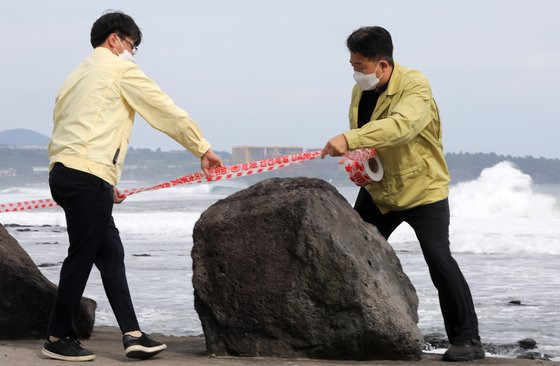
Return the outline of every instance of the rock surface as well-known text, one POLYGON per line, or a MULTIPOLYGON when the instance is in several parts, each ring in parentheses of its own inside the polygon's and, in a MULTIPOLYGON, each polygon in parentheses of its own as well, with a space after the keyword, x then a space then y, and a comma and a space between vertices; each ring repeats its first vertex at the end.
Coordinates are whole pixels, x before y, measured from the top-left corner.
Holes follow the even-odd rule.
POLYGON ((374 226, 365 223, 335 188, 322 180, 302 178, 274 179, 264 181, 217 202, 203 213, 194 228, 193 265, 193 284, 195 291, 195 305, 204 329, 207 352, 219 355, 302 357, 340 359, 419 359, 422 351, 423 339, 417 325, 417 296, 395 253, 374 226))
POLYGON ((425 343, 424 350, 430 350, 440 348, 448 348, 450 345, 449 340, 448 342, 447 336, 442 333, 431 333, 423 335, 425 343))
MULTIPOLYGON (((53 305, 56 297, 57 287, 43 276, 33 261, 25 251, 0 223, 0 339, 44 338, 53 305)), ((93 328, 96 304, 92 299, 83 298, 80 305, 80 309, 76 322, 78 336, 82 338, 89 338, 93 328)))

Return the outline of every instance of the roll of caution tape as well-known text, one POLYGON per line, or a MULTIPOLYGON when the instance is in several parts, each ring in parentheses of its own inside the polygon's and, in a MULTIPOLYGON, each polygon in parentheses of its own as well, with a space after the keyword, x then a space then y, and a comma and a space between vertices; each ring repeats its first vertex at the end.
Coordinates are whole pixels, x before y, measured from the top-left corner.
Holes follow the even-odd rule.
POLYGON ((373 182, 379 181, 382 179, 384 172, 381 160, 376 150, 374 149, 361 149, 347 152, 344 156, 344 167, 348 175, 350 180, 359 186, 364 186, 373 182))

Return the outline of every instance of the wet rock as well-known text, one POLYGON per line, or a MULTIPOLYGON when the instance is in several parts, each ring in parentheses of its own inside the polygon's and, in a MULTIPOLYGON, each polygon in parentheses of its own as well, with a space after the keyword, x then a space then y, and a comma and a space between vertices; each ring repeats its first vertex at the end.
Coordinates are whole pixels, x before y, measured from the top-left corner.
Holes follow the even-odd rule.
POLYGON ((51 263, 42 263, 37 266, 40 268, 45 268, 57 266, 59 264, 51 263))
POLYGON ((495 355, 512 355, 521 352, 517 343, 483 343, 483 347, 485 351, 495 355))
POLYGON ((500 355, 506 355, 510 356, 523 355, 527 353, 527 350, 536 349, 537 347, 537 343, 534 339, 530 338, 526 338, 521 340, 514 343, 484 343, 483 346, 486 351, 493 354, 500 355))
POLYGON ((373 226, 365 223, 335 188, 322 180, 302 178, 276 179, 264 181, 219 201, 204 212, 195 226, 193 234, 193 284, 195 291, 195 307, 202 322, 208 354, 220 355, 302 357, 340 359, 420 359, 424 340, 417 327, 417 296, 394 251, 373 226))
POLYGON ((541 360, 550 361, 550 359, 554 357, 554 356, 547 354, 539 352, 533 351, 529 351, 515 357, 521 359, 541 360))
POLYGON ((151 257, 151 254, 133 254, 134 257, 151 257))
POLYGON ((522 305, 521 301, 519 300, 511 300, 513 301, 509 301, 508 304, 509 305, 518 306, 522 305))
POLYGON ((424 350, 430 350, 438 348, 448 348, 450 344, 447 338, 447 336, 441 333, 432 333, 424 335, 424 339, 425 343, 424 350))
MULTIPOLYGON (((57 287, 43 276, 30 257, 11 235, 6 230, 0 223, 0 339, 44 338, 51 312, 56 297, 57 287)), ((83 297, 76 321, 78 336, 82 338, 89 338, 93 328, 96 305, 95 301, 83 297)))
POLYGON ((529 350, 537 348, 537 343, 534 339, 530 338, 526 338, 517 342, 520 348, 529 350))

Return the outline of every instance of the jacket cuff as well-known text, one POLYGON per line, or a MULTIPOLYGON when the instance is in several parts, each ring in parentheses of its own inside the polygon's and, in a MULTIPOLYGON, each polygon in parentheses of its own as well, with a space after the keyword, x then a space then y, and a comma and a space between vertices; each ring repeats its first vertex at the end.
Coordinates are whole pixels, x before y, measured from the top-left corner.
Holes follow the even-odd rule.
POLYGON ((355 130, 351 130, 343 134, 344 135, 348 144, 348 148, 351 150, 355 149, 360 147, 359 140, 359 135, 357 131, 355 130))
POLYGON ((201 158, 211 147, 210 143, 205 139, 201 138, 197 145, 196 149, 195 150, 191 150, 192 153, 199 158, 201 158))

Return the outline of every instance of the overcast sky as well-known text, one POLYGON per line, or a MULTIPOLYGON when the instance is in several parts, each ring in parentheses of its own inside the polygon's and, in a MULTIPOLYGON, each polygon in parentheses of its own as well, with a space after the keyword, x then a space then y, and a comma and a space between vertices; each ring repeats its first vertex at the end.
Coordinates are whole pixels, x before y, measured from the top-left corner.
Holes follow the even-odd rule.
MULTIPOLYGON (((2 118, 0 129, 29 128, 50 136, 52 125, 52 112, 56 91, 66 77, 91 51, 89 36, 92 23, 107 9, 119 9, 131 15, 141 28, 145 36, 135 60, 152 79, 196 120, 215 150, 228 150, 237 145, 283 145, 319 148, 331 137, 348 129, 348 107, 353 80, 345 40, 352 31, 363 25, 380 25, 392 32, 395 61, 419 70, 428 76, 443 119, 444 146, 446 152, 493 152, 518 156, 528 155, 560 158, 560 118, 557 113, 560 105, 560 1, 494 1, 490 0, 460 1, 316 1, 294 0, 270 1, 183 1, 17 0, 3 3, 0 15, 1 48, 0 69, 2 118)), ((131 140, 132 147, 182 149, 179 145, 137 117, 131 140)))

